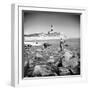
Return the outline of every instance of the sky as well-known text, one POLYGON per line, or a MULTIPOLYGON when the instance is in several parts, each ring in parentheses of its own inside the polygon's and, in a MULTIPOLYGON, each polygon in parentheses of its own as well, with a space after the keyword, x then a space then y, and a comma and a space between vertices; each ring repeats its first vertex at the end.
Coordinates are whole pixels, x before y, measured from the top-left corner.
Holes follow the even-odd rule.
POLYGON ((80 36, 80 15, 78 14, 67 13, 63 13, 59 12, 60 13, 56 12, 49 12, 33 11, 24 11, 24 17, 23 15, 24 19, 23 21, 24 29, 24 35, 26 35, 34 33, 46 33, 51 30, 51 25, 53 25, 53 29, 55 32, 59 32, 64 33, 67 37, 72 38, 79 38, 80 36))

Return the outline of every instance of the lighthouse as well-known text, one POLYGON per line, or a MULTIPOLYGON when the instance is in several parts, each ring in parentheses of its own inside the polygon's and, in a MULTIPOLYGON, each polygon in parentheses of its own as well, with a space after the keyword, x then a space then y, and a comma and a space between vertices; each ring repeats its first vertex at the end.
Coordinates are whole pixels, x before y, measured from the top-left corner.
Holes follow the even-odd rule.
POLYGON ((53 30, 53 25, 51 25, 51 33, 53 30))
POLYGON ((51 23, 51 30, 49 31, 48 32, 49 35, 53 30, 53 25, 51 23))

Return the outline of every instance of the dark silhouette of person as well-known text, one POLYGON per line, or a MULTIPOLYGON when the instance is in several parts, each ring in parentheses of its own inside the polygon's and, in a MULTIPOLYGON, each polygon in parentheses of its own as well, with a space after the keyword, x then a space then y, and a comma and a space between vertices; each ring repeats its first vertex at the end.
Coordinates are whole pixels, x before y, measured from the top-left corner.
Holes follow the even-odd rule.
POLYGON ((60 41, 60 50, 63 51, 64 45, 64 41, 65 43, 64 39, 61 38, 60 41))

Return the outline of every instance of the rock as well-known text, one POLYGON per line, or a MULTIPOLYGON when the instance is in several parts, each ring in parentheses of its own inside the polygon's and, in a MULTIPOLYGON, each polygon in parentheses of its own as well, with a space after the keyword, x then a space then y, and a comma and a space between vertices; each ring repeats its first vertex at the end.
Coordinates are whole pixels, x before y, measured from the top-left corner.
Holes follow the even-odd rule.
POLYGON ((55 56, 50 56, 48 62, 54 63, 55 62, 54 57, 55 56))
POLYGON ((69 61, 67 61, 63 59, 62 62, 62 66, 65 67, 69 67, 70 66, 69 61))
POLYGON ((74 67, 76 68, 71 68, 72 73, 75 75, 80 75, 80 67, 74 67))
POLYGON ((80 65, 78 61, 78 58, 72 58, 68 61, 63 60, 62 63, 63 67, 68 68, 69 69, 71 74, 73 75, 77 75, 78 74, 79 76, 80 72, 80 65))
POLYGON ((70 51, 66 49, 64 49, 64 53, 65 52, 63 56, 64 56, 64 59, 62 59, 62 63, 63 67, 72 67, 72 68, 77 66, 78 64, 78 58, 77 57, 73 57, 73 53, 70 51))
POLYGON ((24 63, 24 67, 27 66, 28 62, 27 59, 24 63))
POLYGON ((29 61, 29 67, 32 67, 33 65, 33 60, 31 58, 29 61))
POLYGON ((40 48, 36 49, 36 51, 41 52, 42 50, 43 49, 40 48))
POLYGON ((77 66, 79 63, 78 64, 78 59, 76 58, 72 58, 67 61, 68 60, 62 60, 62 63, 63 67, 69 67, 73 68, 77 66))
POLYGON ((34 68, 33 75, 36 76, 41 76, 41 73, 42 69, 40 65, 36 65, 34 68))
POLYGON ((59 71, 60 75, 70 75, 70 73, 69 69, 63 67, 59 67, 59 71))
POLYGON ((43 57, 40 53, 37 52, 36 55, 36 57, 41 57, 39 58, 43 57))
POLYGON ((72 68, 76 68, 74 67, 78 66, 79 62, 78 64, 78 58, 71 58, 69 62, 71 63, 69 63, 72 68))
POLYGON ((63 55, 66 61, 69 61, 70 59, 73 55, 73 54, 70 50, 64 49, 64 55, 63 55))
POLYGON ((33 76, 47 76, 54 75, 55 77, 55 73, 52 72, 47 65, 37 65, 34 67, 33 76))

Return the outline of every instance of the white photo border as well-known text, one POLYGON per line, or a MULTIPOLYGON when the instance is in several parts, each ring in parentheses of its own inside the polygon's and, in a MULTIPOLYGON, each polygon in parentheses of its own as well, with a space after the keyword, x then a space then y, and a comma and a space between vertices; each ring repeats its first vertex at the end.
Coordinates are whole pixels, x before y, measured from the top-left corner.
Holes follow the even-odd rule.
POLYGON ((84 36, 86 29, 86 24, 87 12, 86 8, 76 8, 70 7, 72 8, 64 7, 57 8, 47 7, 40 7, 32 6, 21 4, 12 4, 11 9, 11 15, 12 13, 11 17, 12 21, 11 22, 11 30, 12 28, 11 37, 12 38, 11 41, 12 46, 11 57, 11 85, 14 86, 24 86, 39 85, 43 85, 47 84, 47 85, 51 83, 54 84, 56 84, 58 81, 58 84, 64 83, 75 82, 83 82, 87 81, 87 60, 85 60, 86 58, 84 56, 84 49, 85 51, 84 42, 84 36), (80 42, 81 52, 81 75, 71 76, 60 76, 56 77, 58 76, 50 77, 43 77, 27 78, 23 79, 22 76, 22 34, 23 36, 22 31, 22 11, 24 10, 26 10, 41 11, 58 12, 73 13, 80 14, 80 36, 81 44, 80 42))

